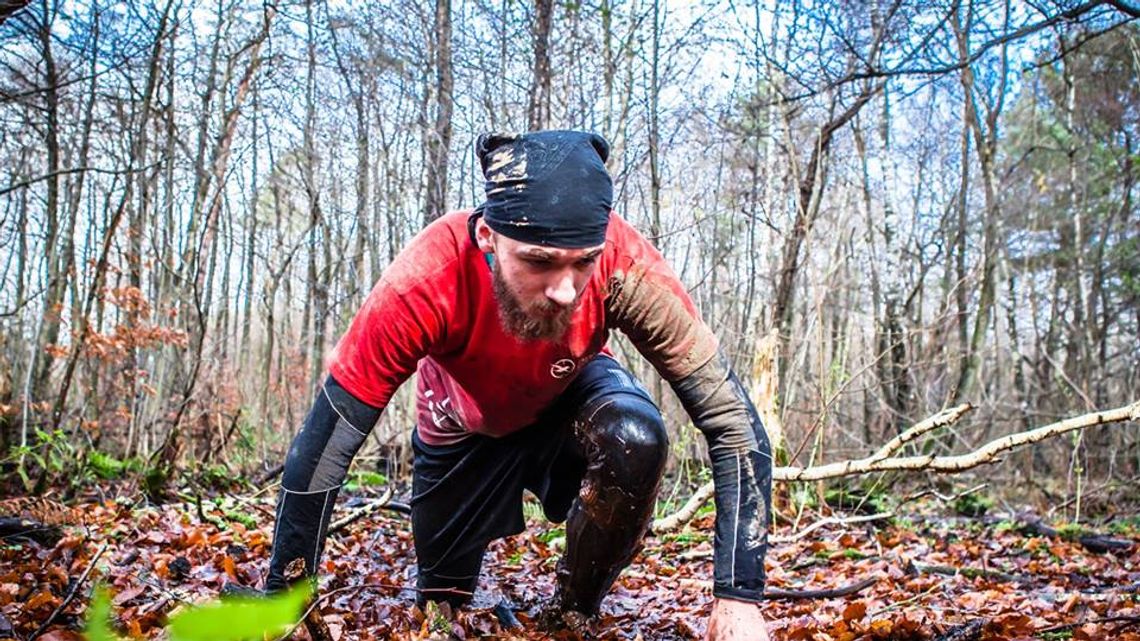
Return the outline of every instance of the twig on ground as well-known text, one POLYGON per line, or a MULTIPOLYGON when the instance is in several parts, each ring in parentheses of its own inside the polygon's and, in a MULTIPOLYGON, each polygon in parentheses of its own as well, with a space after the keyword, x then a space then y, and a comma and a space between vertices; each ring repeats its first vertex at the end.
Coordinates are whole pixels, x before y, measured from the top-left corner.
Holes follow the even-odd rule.
POLYGON ((942 502, 949 504, 954 502, 963 497, 979 491, 987 487, 989 483, 981 483, 977 485, 949 496, 942 494, 931 488, 926 489, 907 496, 900 501, 900 505, 906 503, 928 496, 934 496, 942 502))
MULTIPOLYGON (((274 641, 286 641, 293 635, 302 624, 306 625, 309 617, 316 609, 319 603, 333 596, 346 592, 362 590, 392 590, 401 591, 405 589, 419 591, 419 588, 410 586, 406 588, 395 584, 379 583, 369 583, 365 584, 347 586, 322 593, 311 600, 301 619, 282 635, 274 641)), ((474 593, 458 590, 452 590, 451 592, 470 596, 474 593)))
POLYGON ((961 567, 922 564, 910 561, 905 569, 909 573, 913 575, 922 574, 935 574, 947 576, 963 576, 967 578, 985 578, 1017 583, 1032 583, 1032 578, 1012 574, 1000 571, 983 568, 961 567))
POLYGON ((859 592, 872 586, 878 582, 878 578, 871 577, 855 583, 831 589, 817 589, 789 590, 774 588, 766 588, 763 599, 770 600, 813 599, 824 599, 845 597, 859 592))
POLYGON ((877 617, 886 612, 896 609, 900 609, 918 601, 927 596, 944 588, 944 584, 940 583, 936 583, 926 590, 909 598, 899 601, 893 602, 886 606, 872 612, 868 612, 867 616, 872 618, 877 617))
POLYGON ((393 495, 393 489, 389 485, 385 490, 384 494, 379 498, 369 502, 330 524, 328 531, 330 535, 342 529, 348 525, 364 517, 372 514, 388 506, 393 495))
MULTIPOLYGON (((816 599, 837 598, 856 593, 868 588, 878 582, 878 578, 871 577, 855 583, 830 589, 790 589, 766 588, 762 598, 769 600, 816 599)), ((668 577, 669 582, 678 586, 692 588, 706 592, 712 592, 712 582, 708 580, 695 579, 686 577, 668 577)), ((662 577, 657 575, 626 570, 620 577, 627 579, 641 580, 655 583, 661 581, 662 577)))
POLYGON ((895 512, 880 512, 880 513, 843 518, 828 517, 815 522, 794 534, 770 536, 768 540, 770 544, 778 544, 794 542, 805 537, 815 530, 831 525, 839 525, 843 526, 855 524, 885 520, 895 516, 895 512))
POLYGON ((107 549, 109 543, 104 541, 101 545, 80 577, 60 604, 52 613, 27 639, 32 641, 41 635, 55 620, 77 595, 80 588, 86 581, 90 575, 99 559, 107 549))

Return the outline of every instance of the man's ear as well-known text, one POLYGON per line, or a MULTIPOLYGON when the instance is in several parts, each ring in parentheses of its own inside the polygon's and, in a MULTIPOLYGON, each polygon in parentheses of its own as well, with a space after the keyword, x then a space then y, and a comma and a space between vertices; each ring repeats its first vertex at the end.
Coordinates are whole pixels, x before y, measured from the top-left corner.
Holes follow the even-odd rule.
POLYGON ((494 233, 481 217, 475 221, 475 238, 479 250, 485 253, 494 253, 493 235, 494 233))

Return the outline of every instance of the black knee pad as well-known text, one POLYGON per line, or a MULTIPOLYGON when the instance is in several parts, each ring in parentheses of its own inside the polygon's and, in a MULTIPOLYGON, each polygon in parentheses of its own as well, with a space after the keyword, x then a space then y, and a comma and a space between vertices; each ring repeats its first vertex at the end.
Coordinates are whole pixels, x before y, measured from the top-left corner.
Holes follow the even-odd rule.
POLYGON ((581 440, 585 446, 588 470, 602 470, 605 480, 615 482, 621 487, 636 494, 655 491, 668 455, 668 438, 661 412, 653 403, 639 395, 627 393, 618 393, 597 398, 581 413, 582 419, 576 426, 581 440))

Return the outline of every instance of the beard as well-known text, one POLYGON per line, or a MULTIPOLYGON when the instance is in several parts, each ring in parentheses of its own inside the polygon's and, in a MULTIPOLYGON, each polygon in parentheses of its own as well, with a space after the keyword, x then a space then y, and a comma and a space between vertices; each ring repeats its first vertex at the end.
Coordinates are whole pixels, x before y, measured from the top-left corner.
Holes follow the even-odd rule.
POLYGON ((493 264, 493 288, 501 321, 507 332, 524 342, 540 340, 555 340, 562 337, 569 327, 573 314, 578 302, 577 297, 571 305, 563 306, 545 299, 536 305, 527 306, 515 296, 503 277, 497 261, 493 264))

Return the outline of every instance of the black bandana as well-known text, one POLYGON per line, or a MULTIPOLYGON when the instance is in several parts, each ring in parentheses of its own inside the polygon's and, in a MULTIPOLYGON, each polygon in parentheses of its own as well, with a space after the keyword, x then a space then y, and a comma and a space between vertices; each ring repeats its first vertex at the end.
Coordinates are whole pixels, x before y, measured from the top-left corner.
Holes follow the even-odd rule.
POLYGON ((485 177, 486 200, 477 210, 492 230, 520 242, 564 248, 581 248, 604 244, 613 195, 612 181, 604 165, 609 153, 608 143, 598 134, 574 131, 541 131, 522 134, 483 134, 476 143, 476 152, 485 177))

